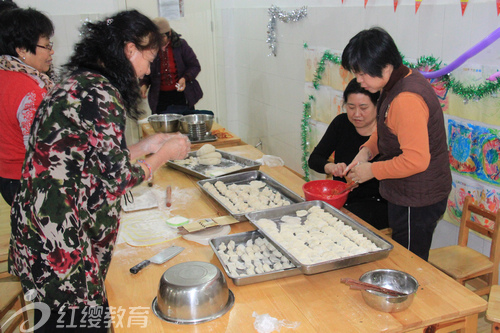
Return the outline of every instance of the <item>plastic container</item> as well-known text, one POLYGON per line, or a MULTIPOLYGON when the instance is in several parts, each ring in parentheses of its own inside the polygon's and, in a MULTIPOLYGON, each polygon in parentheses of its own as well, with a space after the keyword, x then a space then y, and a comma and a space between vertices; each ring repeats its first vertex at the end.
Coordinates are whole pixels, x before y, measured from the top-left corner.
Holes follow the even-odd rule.
POLYGON ((306 201, 320 200, 325 202, 339 209, 344 205, 347 200, 349 190, 339 195, 334 195, 332 194, 334 190, 341 190, 346 187, 347 184, 343 182, 335 180, 316 180, 305 183, 302 187, 306 201))

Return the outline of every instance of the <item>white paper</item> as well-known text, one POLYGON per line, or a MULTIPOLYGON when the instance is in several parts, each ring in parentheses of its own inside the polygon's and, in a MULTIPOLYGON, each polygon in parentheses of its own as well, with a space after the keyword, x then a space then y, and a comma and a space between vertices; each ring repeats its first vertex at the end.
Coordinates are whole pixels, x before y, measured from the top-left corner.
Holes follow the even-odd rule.
POLYGON ((161 17, 163 17, 167 19, 168 20, 177 20, 184 16, 184 1, 182 0, 158 0, 159 13, 161 17))

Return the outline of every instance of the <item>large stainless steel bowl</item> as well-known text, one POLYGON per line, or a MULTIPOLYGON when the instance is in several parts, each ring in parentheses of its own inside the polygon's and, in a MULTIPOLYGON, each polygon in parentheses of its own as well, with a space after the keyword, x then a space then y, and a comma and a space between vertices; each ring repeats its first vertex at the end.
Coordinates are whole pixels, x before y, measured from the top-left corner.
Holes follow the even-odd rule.
POLYGON ((380 311, 387 312, 398 312, 407 309, 411 304, 419 285, 416 279, 409 274, 401 271, 388 269, 379 269, 367 272, 360 277, 360 281, 377 285, 386 288, 402 292, 408 295, 403 296, 391 296, 381 293, 369 290, 363 290, 362 294, 365 301, 368 305, 380 311))
POLYGON ((218 267, 206 262, 191 261, 178 264, 165 271, 161 278, 157 295, 153 302, 152 307, 154 312, 159 318, 172 323, 183 324, 195 324, 213 320, 221 316, 231 309, 234 303, 234 294, 229 290, 224 276, 218 267))
POLYGON ((179 114, 161 114, 157 115, 152 115, 148 117, 148 121, 152 126, 156 133, 169 133, 178 132, 180 127, 180 120, 183 116, 179 114))
POLYGON ((213 124, 214 116, 205 114, 195 114, 183 116, 180 120, 181 132, 187 134, 205 134, 203 133, 198 133, 201 131, 205 131, 206 133, 210 133, 213 124))

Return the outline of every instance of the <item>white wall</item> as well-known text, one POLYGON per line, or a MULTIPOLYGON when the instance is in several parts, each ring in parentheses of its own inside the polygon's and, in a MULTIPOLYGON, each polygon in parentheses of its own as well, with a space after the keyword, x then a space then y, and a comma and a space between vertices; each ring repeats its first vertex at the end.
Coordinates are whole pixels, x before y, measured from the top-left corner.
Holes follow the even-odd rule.
MULTIPOLYGON (((414 0, 400 0, 395 14, 392 0, 369 0, 366 9, 362 0, 329 1, 323 0, 298 1, 294 0, 267 1, 261 0, 246 1, 228 0, 214 0, 217 54, 217 74, 221 78, 218 92, 226 102, 226 112, 219 112, 224 123, 248 143, 255 144, 262 138, 265 153, 282 156, 287 166, 301 172, 300 120, 302 116, 304 97, 304 72, 303 45, 305 41, 311 47, 329 48, 341 52, 351 37, 361 30, 377 25, 383 27, 392 35, 403 54, 409 59, 415 59, 423 55, 432 55, 448 63, 495 30, 500 22, 496 12, 495 0, 470 1, 464 16, 461 16, 460 2, 452 0, 423 0, 417 15, 414 8, 414 0), (272 4, 289 11, 308 5, 308 17, 298 22, 284 23, 278 22, 276 30, 278 40, 276 57, 268 57, 270 51, 266 42, 267 33, 268 9, 272 4)), ((496 42, 485 52, 470 60, 483 64, 499 65, 500 42, 496 42)))
MULTIPOLYGON (((301 173, 300 123, 305 99, 304 88, 304 42, 311 47, 329 48, 334 51, 342 51, 349 39, 361 30, 377 24, 391 33, 402 53, 409 59, 415 59, 423 55, 433 55, 447 64, 487 36, 499 26, 500 19, 497 15, 495 0, 470 0, 463 18, 458 0, 423 0, 417 15, 414 9, 414 0, 400 0, 395 14, 393 8, 393 0, 369 0, 365 9, 361 0, 314 0, 265 0, 185 0, 186 17, 171 23, 172 27, 182 34, 197 53, 202 69, 199 79, 206 95, 197 107, 215 110, 219 123, 241 136, 246 143, 255 144, 262 139, 264 153, 281 156, 289 167, 301 173), (277 57, 267 56, 270 52, 267 41, 268 8, 273 4, 288 11, 308 5, 308 17, 299 22, 277 24, 277 57)), ((63 64, 71 52, 73 43, 78 39, 77 28, 85 18, 96 19, 119 10, 135 8, 153 18, 158 13, 156 0, 17 0, 18 5, 34 7, 47 13, 56 24, 55 47, 55 64, 63 64)), ((458 233, 456 226, 443 221, 438 226, 432 247, 456 244, 458 233)), ((500 62, 500 40, 485 51, 471 59, 470 63, 497 66, 500 62)), ((484 253, 488 252, 489 243, 478 237, 473 236, 474 247, 484 253)))

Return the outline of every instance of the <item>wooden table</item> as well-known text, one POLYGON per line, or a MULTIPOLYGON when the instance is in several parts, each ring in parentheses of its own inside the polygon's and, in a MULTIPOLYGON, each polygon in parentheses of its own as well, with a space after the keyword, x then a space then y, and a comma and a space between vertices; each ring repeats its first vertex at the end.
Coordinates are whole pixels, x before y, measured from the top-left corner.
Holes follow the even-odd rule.
MULTIPOLYGON (((232 136, 233 137, 227 138, 219 138, 215 141, 205 142, 196 143, 192 143, 191 148, 192 151, 197 150, 202 146, 207 143, 211 144, 217 148, 218 149, 226 147, 236 146, 242 144, 241 138, 236 135, 233 133, 226 130, 226 132, 232 136)), ((212 131, 217 130, 223 128, 219 124, 214 122, 212 127, 212 131)))
MULTIPOLYGON (((476 332, 478 313, 486 310, 487 302, 407 250, 397 244, 386 259, 347 268, 313 275, 302 275, 243 286, 235 286, 229 278, 228 285, 235 296, 235 303, 232 309, 222 317, 210 322, 196 325, 175 325, 158 319, 151 310, 151 304, 156 294, 160 278, 164 271, 178 263, 195 260, 209 262, 223 269, 210 247, 179 238, 168 242, 149 247, 132 247, 126 244, 119 244, 114 253, 106 283, 110 306, 117 307, 121 317, 113 320, 115 332, 145 331, 152 332, 255 332, 253 312, 268 314, 274 318, 301 322, 297 330, 282 328, 280 332, 400 332, 404 331, 423 332, 425 328, 432 328, 427 332, 445 332, 465 326, 464 332, 476 332), (359 278, 364 272, 380 268, 387 268, 406 271, 418 280, 420 287, 410 308, 398 313, 380 313, 366 305, 359 291, 351 290, 339 281, 342 277, 359 278), (129 273, 129 268, 170 245, 186 247, 183 252, 171 260, 161 265, 151 265, 136 275, 129 273), (449 330, 438 330, 447 326, 449 330)), ((221 206, 204 195, 196 184, 197 179, 172 169, 165 168, 155 174, 155 182, 172 185, 176 188, 191 190, 192 200, 187 204, 172 207, 172 213, 194 218, 228 214, 221 206)), ((262 166, 261 170, 297 193, 302 194, 301 187, 304 181, 287 168, 262 166)), ((252 146, 237 146, 222 149, 247 158, 258 158, 263 154, 252 146)), ((231 232, 236 233, 253 230, 248 221, 231 225, 231 232)))

